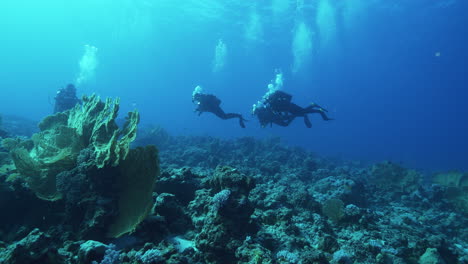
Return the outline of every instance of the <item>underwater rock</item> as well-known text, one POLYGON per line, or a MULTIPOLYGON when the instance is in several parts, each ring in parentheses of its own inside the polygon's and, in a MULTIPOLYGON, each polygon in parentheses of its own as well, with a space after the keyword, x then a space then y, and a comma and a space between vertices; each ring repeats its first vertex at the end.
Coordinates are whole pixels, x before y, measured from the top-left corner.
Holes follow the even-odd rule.
POLYGON ((89 234, 97 237, 104 232, 111 237, 116 237, 133 230, 150 212, 152 205, 152 195, 154 183, 159 174, 159 162, 157 149, 153 146, 130 150, 130 143, 135 139, 139 116, 138 112, 129 112, 123 129, 119 129, 115 121, 119 107, 119 99, 102 101, 94 95, 90 97, 83 97, 83 103, 70 110, 46 117, 39 125, 40 132, 33 135, 31 140, 6 140, 16 167, 18 171, 38 197, 45 200, 54 201, 61 199, 65 194, 68 213, 67 216, 76 227, 80 225, 80 234, 85 237, 89 234))
POLYGON ((67 213, 64 218, 72 228, 76 237, 80 239, 102 239, 106 237, 118 237, 135 229, 139 223, 143 221, 151 210, 153 203, 152 197, 154 184, 159 174, 159 165, 157 151, 154 146, 148 146, 144 148, 140 147, 130 150, 126 159, 121 161, 119 165, 114 167, 108 166, 98 170, 94 165, 90 168, 83 166, 58 174, 58 189, 64 191, 67 213))
POLYGON ((241 173, 236 169, 228 166, 218 166, 215 171, 213 175, 209 180, 210 185, 212 186, 215 191, 220 191, 225 189, 229 189, 230 191, 239 195, 245 196, 249 194, 250 190, 252 190, 255 186, 253 178, 245 175, 241 173))
MULTIPOLYGON (((5 253, 11 244, 27 235, 33 226, 39 226, 53 239, 46 247, 57 246, 61 257, 56 261, 39 263, 67 263, 78 264, 78 252, 81 244, 90 239, 107 244, 112 241, 117 246, 121 263, 149 264, 178 263, 301 263, 306 264, 347 263, 417 263, 429 248, 436 249, 441 261, 448 263, 465 263, 468 250, 468 219, 448 203, 446 191, 462 181, 456 179, 455 184, 409 187, 408 192, 398 186, 381 186, 370 180, 370 169, 354 163, 323 159, 303 150, 281 145, 277 140, 264 141, 248 138, 233 140, 222 140, 210 137, 184 137, 170 137, 169 143, 160 152, 162 163, 157 163, 158 153, 155 149, 139 149, 127 155, 128 165, 122 159, 117 166, 107 165, 99 169, 95 164, 96 157, 92 147, 81 149, 76 156, 76 166, 57 175, 55 186, 64 198, 53 203, 37 198, 22 180, 11 173, 0 175, 0 198, 0 204, 14 215, 7 221, 0 219, 0 252, 5 253), (121 217, 124 224, 118 233, 133 232, 117 239, 109 238, 109 226, 121 217), (332 211, 338 207, 337 213, 327 214, 321 208, 328 202, 332 211), (145 218, 148 204, 155 206, 145 218), (262 166, 276 166, 273 171, 267 171, 262 166), (158 179, 159 165, 164 169, 158 179), (191 157, 187 156, 195 149, 197 154, 191 157), (336 214, 338 221, 329 221, 336 214), (208 155, 199 160, 201 152, 208 155), (14 208, 21 201, 22 208, 14 208), (131 175, 137 175, 135 184, 131 175), (33 218, 24 212, 32 212, 33 218), (123 193, 128 186, 129 193, 123 193), (8 176, 11 181, 4 181, 8 176)), ((118 256, 115 252, 106 255, 107 246, 103 245, 101 255, 89 261, 103 262, 105 255, 118 256)), ((400 172, 405 177, 407 170, 385 165, 388 170, 400 172)), ((14 140, 10 140, 11 146, 19 143, 14 140)))
POLYGON ((184 233, 192 227, 191 221, 189 216, 185 214, 184 208, 183 208, 178 200, 174 194, 163 193, 157 196, 154 206, 153 211, 154 212, 163 217, 169 232, 173 234, 177 234, 184 233))
MULTIPOLYGON (((195 241, 197 249, 203 252, 205 261, 212 263, 230 263, 235 260, 235 254, 236 250, 242 243, 241 241, 246 237, 248 233, 254 231, 254 227, 250 224, 249 219, 254 210, 248 198, 249 193, 254 184, 252 179, 231 167, 224 167, 218 166, 211 179, 207 181, 213 186, 212 191, 216 193, 212 197, 210 202, 211 206, 203 207, 205 211, 205 216, 202 222, 199 222, 201 230, 198 234, 195 241), (215 206, 219 203, 219 200, 222 201, 222 205, 215 206), (226 193, 221 196, 222 191, 226 193), (216 198, 218 194, 219 198, 216 198)), ((197 194, 203 196, 205 201, 210 200, 208 193, 202 192, 197 192, 197 194)))
POLYGON ((446 173, 439 173, 433 176, 433 183, 443 186, 443 197, 449 201, 455 208, 459 210, 463 213, 468 215, 468 174, 459 172, 448 172, 446 173))
POLYGON ((398 193, 410 193, 416 190, 420 185, 422 178, 420 174, 414 170, 409 170, 402 167, 394 163, 390 162, 383 162, 374 165, 369 176, 369 182, 376 185, 379 188, 386 191, 390 191, 398 193))
POLYGON ((45 228, 50 225, 58 225, 61 223, 60 218, 56 215, 48 215, 44 218, 45 212, 50 211, 61 210, 61 203, 50 204, 46 201, 38 199, 17 176, 14 172, 14 168, 5 165, 0 168, 0 207, 2 211, 2 217, 0 217, 0 239, 10 243, 10 242, 21 239, 25 236, 32 230, 37 227, 45 228), (2 174, 1 172, 4 167, 8 167, 6 173, 2 174))
POLYGON ((1 263, 8 264, 42 263, 57 263, 61 261, 56 249, 54 249, 52 245, 52 241, 51 237, 42 232, 36 228, 29 233, 26 237, 21 240, 17 242, 12 244, 5 249, 0 251, 0 259, 1 263))
POLYGON ((282 185, 271 183, 265 183, 261 184, 256 184, 256 188, 253 189, 250 195, 253 203, 255 204, 255 207, 264 210, 272 209, 276 209, 285 205, 288 201, 288 194, 290 193, 287 187, 282 185))
POLYGON ((238 247, 236 251, 235 256, 238 264, 248 264, 252 263, 261 264, 270 264, 274 263, 274 261, 271 252, 267 249, 263 247, 258 243, 253 242, 251 237, 247 237, 242 246, 238 247))
POLYGON ((100 262, 94 261, 91 262, 91 264, 119 264, 121 263, 120 259, 121 254, 120 250, 117 250, 115 245, 113 244, 109 244, 104 254, 104 256, 100 262))
POLYGON ((210 152, 207 149, 195 146, 191 146, 193 147, 187 147, 183 152, 180 158, 181 163, 179 164, 182 166, 195 166, 201 162, 207 162, 207 158, 208 160, 212 156, 210 152))
POLYGON ((419 258, 418 264, 445 264, 445 261, 443 261, 438 252, 437 249, 433 248, 427 248, 427 249, 423 255, 419 258))
POLYGON ((235 261, 235 251, 241 244, 240 239, 243 233, 235 229, 231 229, 230 226, 226 226, 220 221, 216 221, 214 214, 208 214, 202 230, 196 238, 196 247, 203 252, 203 256, 206 262, 211 263, 231 263, 235 261))
POLYGON ((191 248, 187 248, 185 251, 180 251, 171 244, 165 242, 161 242, 156 246, 151 243, 146 243, 141 249, 137 251, 133 250, 125 254, 126 253, 121 254, 121 258, 123 263, 147 264, 180 264, 203 263, 199 259, 198 253, 191 248))
POLYGON ((339 250, 333 253, 333 256, 331 262, 333 264, 351 264, 355 261, 353 261, 354 257, 353 257, 352 253, 342 249, 339 250))
POLYGON ((326 201, 332 199, 339 199, 343 201, 345 205, 350 204, 354 204, 360 206, 365 206, 367 202, 365 195, 366 192, 365 187, 362 183, 356 180, 351 179, 347 177, 339 176, 329 176, 318 181, 310 187, 310 192, 313 193, 314 198, 319 202, 323 204, 326 201))
POLYGON ((104 256, 105 252, 108 248, 107 245, 97 241, 89 240, 80 245, 78 253, 78 259, 79 263, 90 263, 93 261, 101 260, 104 256))
POLYGON ((328 261, 325 254, 322 252, 313 248, 310 248, 304 252, 301 257, 301 263, 304 264, 326 264, 329 262, 328 261))
POLYGON ((160 250, 156 249, 149 249, 143 252, 137 252, 136 256, 135 254, 136 259, 138 259, 144 264, 154 264, 158 263, 164 259, 162 256, 162 252, 160 250))
MULTIPOLYGON (((212 208, 221 216, 226 218, 235 225, 241 225, 243 230, 246 226, 241 223, 247 224, 249 218, 253 211, 253 207, 249 199, 249 194, 255 185, 253 178, 241 173, 237 170, 231 167, 225 166, 218 166, 213 175, 208 181, 214 191, 219 195, 219 193, 224 191, 229 193, 228 197, 224 199, 223 206, 216 206, 212 208)), ((219 202, 213 198, 211 203, 216 205, 219 202)))
POLYGON ((107 165, 116 166, 128 155, 130 144, 136 137, 136 128, 139 121, 139 116, 137 112, 130 112, 125 125, 121 131, 115 122, 119 107, 119 100, 107 99, 105 104, 96 95, 89 97, 83 97, 83 105, 78 105, 71 110, 44 118, 39 125, 40 132, 33 135, 31 140, 23 141, 13 144, 9 144, 12 157, 19 172, 25 179, 30 187, 39 198, 54 201, 62 198, 61 194, 56 190, 56 177, 58 173, 72 169, 77 166, 77 157, 81 149, 90 148, 94 153, 94 165, 98 168, 102 168, 107 165))
POLYGON ((321 237, 320 236, 319 242, 317 246, 317 248, 321 250, 322 251, 327 252, 329 253, 338 251, 339 247, 339 244, 335 237, 334 237, 330 235, 325 235, 321 237))
POLYGON ((180 202, 187 204, 194 199, 196 190, 201 188, 201 183, 200 176, 193 172, 191 168, 187 167, 184 167, 179 169, 167 169, 162 171, 161 176, 155 186, 155 191, 159 193, 170 193, 175 195, 180 202))

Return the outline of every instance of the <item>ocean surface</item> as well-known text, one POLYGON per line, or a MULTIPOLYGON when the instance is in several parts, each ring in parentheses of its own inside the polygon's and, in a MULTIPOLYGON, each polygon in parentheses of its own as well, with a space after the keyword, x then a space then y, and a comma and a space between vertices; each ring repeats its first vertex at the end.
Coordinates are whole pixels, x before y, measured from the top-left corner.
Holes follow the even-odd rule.
POLYGON ((55 92, 69 83, 76 83, 80 95, 96 93, 102 97, 121 97, 122 114, 137 107, 141 114, 141 124, 159 124, 173 135, 205 135, 223 138, 239 138, 245 136, 264 138, 276 135, 289 144, 300 146, 319 154, 340 159, 374 162, 386 160, 427 171, 468 169, 468 60, 467 1, 461 0, 296 0, 243 1, 219 0, 43 0, 1 0, 0 8, 0 114, 39 120, 52 113, 55 92), (276 71, 283 75, 283 90, 293 95, 293 101, 302 106, 315 102, 328 109, 333 121, 325 122, 316 115, 310 115, 314 127, 307 129, 301 120, 296 120, 288 127, 261 127, 251 112, 252 106, 268 91, 267 86, 274 80, 276 71), (243 130, 235 120, 221 120, 209 113, 196 115, 190 94, 198 84, 221 99, 224 110, 243 114, 249 120, 243 130))

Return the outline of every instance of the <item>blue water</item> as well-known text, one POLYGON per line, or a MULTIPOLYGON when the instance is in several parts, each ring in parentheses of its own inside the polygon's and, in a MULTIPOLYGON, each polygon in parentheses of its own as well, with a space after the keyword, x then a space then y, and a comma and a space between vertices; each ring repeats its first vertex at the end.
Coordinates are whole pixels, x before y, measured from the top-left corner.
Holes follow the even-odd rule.
POLYGON ((289 1, 285 0, 255 1, 183 0, 66 0, 1 0, 0 5, 0 113, 18 115, 38 120, 51 113, 54 94, 59 88, 76 79, 80 71, 79 63, 86 44, 98 47, 95 75, 78 87, 80 93, 97 93, 104 97, 121 97, 123 112, 138 108, 142 115, 142 124, 159 124, 175 134, 228 137, 255 136, 261 137, 280 136, 285 142, 307 148, 322 155, 368 161, 391 160, 412 167, 428 170, 468 169, 468 98, 467 1, 459 0, 346 0, 289 1), (299 118, 289 127, 261 128, 249 111, 267 90, 267 86, 274 77, 275 69, 280 69, 284 76, 284 90, 292 94, 296 103, 303 105, 315 102, 329 109, 334 121, 325 122, 312 115, 313 129, 307 129, 299 118), (236 120, 221 121, 207 112, 198 118, 191 100, 191 92, 197 84, 223 100, 222 106, 228 112, 240 112, 250 119, 246 129, 240 129, 236 120), (224 67, 216 72, 212 71, 216 46, 220 40, 227 46, 224 67), (308 34, 299 34, 302 24, 308 34))

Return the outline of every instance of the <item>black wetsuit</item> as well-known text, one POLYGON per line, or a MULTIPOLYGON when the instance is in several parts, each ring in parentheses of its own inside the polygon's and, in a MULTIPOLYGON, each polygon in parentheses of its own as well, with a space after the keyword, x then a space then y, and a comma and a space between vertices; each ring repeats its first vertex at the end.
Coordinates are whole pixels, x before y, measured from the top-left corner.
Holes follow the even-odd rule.
POLYGON ((193 96, 192 101, 197 104, 197 108, 195 110, 200 116, 204 112, 210 112, 214 114, 223 120, 235 118, 239 118, 239 123, 242 128, 245 128, 244 119, 241 114, 233 113, 226 113, 220 108, 221 100, 211 94, 207 94, 197 93, 193 96))
POLYGON ((254 114, 258 116, 257 117, 262 127, 264 127, 269 124, 272 126, 272 124, 277 124, 277 125, 285 127, 289 125, 294 118, 292 115, 285 113, 274 112, 270 107, 261 106, 257 108, 256 108, 254 114))
POLYGON ((61 112, 63 112, 72 108, 77 104, 81 102, 77 97, 76 94, 76 89, 74 85, 70 84, 65 88, 63 88, 58 91, 55 100, 54 113, 61 112))
POLYGON ((278 113, 289 114, 295 117, 303 117, 305 124, 309 129, 312 125, 307 115, 311 113, 319 113, 324 121, 333 120, 324 113, 328 111, 316 104, 312 104, 307 107, 303 108, 291 102, 292 96, 284 92, 280 91, 276 91, 267 97, 266 101, 271 108, 273 112, 278 113))

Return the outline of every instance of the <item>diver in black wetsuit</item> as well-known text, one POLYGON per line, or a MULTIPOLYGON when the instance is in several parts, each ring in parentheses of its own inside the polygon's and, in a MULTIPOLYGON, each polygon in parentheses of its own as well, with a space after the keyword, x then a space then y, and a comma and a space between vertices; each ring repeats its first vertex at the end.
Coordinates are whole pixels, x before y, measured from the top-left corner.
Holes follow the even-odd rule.
POLYGON ((285 127, 287 127, 291 122, 294 118, 294 116, 288 113, 276 112, 274 112, 271 108, 271 107, 264 105, 260 103, 259 105, 255 105, 251 114, 256 115, 262 127, 266 127, 269 123, 270 127, 274 124, 285 127))
POLYGON ((268 95, 265 99, 265 104, 271 108, 272 112, 276 113, 282 116, 288 116, 288 118, 292 118, 289 122, 296 117, 303 117, 305 124, 308 128, 313 127, 307 115, 311 113, 317 113, 321 115, 322 119, 326 121, 333 120, 326 115, 327 110, 314 103, 304 108, 297 105, 291 102, 292 96, 282 91, 278 90, 268 95))
POLYGON ((220 118, 224 120, 234 118, 239 118, 239 123, 242 128, 245 128, 244 119, 241 114, 233 113, 226 113, 222 110, 220 106, 221 102, 215 95, 202 93, 196 89, 192 95, 192 101, 198 106, 195 110, 200 116, 204 112, 210 112, 214 114, 220 118))
POLYGON ((62 112, 70 109, 74 107, 77 103, 81 103, 81 100, 78 99, 76 95, 76 89, 74 85, 73 84, 69 84, 64 88, 60 89, 57 93, 54 99, 55 99, 54 114, 58 112, 62 112))

